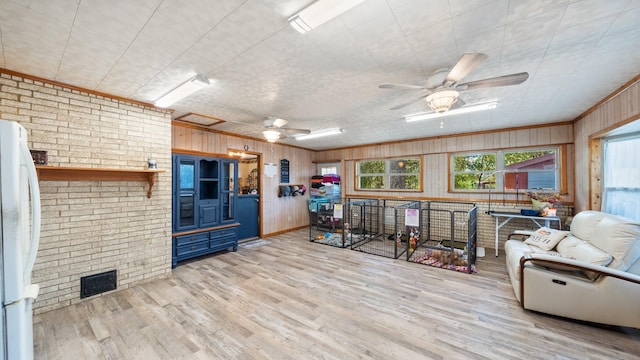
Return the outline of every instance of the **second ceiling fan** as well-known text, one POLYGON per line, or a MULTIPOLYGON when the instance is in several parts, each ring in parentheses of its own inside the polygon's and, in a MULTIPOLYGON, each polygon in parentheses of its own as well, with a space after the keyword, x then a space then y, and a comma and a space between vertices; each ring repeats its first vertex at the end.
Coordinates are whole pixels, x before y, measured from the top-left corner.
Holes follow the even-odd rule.
POLYGON ((308 134, 311 132, 307 129, 303 129, 289 128, 285 126, 289 123, 287 120, 275 117, 267 117, 263 122, 264 129, 263 134, 269 142, 274 142, 278 140, 282 136, 286 137, 288 136, 308 134))
POLYGON ((479 53, 464 53, 451 70, 447 69, 438 70, 430 77, 427 86, 388 83, 379 85, 380 88, 391 89, 416 90, 421 90, 425 92, 422 96, 407 101, 391 108, 391 110, 395 110, 403 108, 425 98, 430 108, 435 112, 442 113, 454 108, 460 108, 466 104, 459 96, 461 91, 465 91, 486 88, 516 85, 520 84, 527 80, 529 76, 528 72, 523 72, 495 77, 463 83, 459 82, 489 57, 485 54, 479 53), (433 79, 438 78, 438 76, 445 76, 442 81, 437 80, 434 84, 433 79))

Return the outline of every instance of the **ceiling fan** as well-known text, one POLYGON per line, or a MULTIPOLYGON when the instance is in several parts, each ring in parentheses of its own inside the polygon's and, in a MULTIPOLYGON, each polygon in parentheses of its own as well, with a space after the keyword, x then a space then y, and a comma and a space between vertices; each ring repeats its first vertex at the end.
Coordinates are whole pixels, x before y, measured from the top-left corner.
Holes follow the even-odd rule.
POLYGON ((286 137, 290 136, 306 134, 310 134, 311 131, 307 129, 302 129, 290 128, 286 127, 288 121, 280 118, 274 117, 268 117, 263 121, 263 125, 265 129, 263 133, 268 142, 274 142, 278 140, 282 136, 286 137))
POLYGON ((465 53, 451 69, 446 68, 435 71, 433 75, 428 78, 426 86, 387 83, 379 85, 379 88, 392 89, 415 90, 422 90, 426 93, 419 97, 392 107, 391 110, 395 110, 403 108, 425 98, 430 108, 437 113, 442 113, 448 111, 452 108, 459 108, 465 105, 465 102, 459 97, 459 93, 463 91, 495 87, 517 85, 522 83, 528 79, 529 75, 527 72, 523 72, 484 79, 465 83, 458 83, 489 57, 485 54, 479 53, 465 53))

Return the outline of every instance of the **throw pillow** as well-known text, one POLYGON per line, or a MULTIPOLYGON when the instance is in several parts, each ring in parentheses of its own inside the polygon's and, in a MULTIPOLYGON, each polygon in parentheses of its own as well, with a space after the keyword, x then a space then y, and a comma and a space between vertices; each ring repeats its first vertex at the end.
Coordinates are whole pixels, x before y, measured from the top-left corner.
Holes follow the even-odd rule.
POLYGON ((544 227, 537 230, 527 239, 523 242, 526 244, 535 246, 545 250, 550 250, 554 248, 564 237, 570 233, 569 231, 561 231, 544 227))

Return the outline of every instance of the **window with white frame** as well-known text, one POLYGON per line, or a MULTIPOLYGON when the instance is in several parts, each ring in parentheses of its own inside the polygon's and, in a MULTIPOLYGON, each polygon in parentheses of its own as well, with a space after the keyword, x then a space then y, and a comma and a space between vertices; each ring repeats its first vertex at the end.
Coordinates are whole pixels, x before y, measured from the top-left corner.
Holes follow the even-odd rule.
POLYGON ((357 189, 362 190, 419 190, 421 182, 421 163, 420 158, 398 158, 394 159, 359 160, 356 164, 357 180, 357 189))
POLYGON ((488 189, 507 190, 530 189, 560 190, 559 148, 555 147, 550 148, 512 149, 487 152, 464 153, 452 154, 450 158, 451 180, 450 188, 454 191, 479 191, 488 189))
POLYGON ((631 219, 640 221, 640 157, 637 155, 640 148, 640 133, 617 137, 605 138, 603 142, 603 194, 602 211, 608 213, 622 216, 631 219))
POLYGON ((335 174, 337 174, 338 173, 337 168, 336 166, 324 166, 320 167, 320 175, 335 174))

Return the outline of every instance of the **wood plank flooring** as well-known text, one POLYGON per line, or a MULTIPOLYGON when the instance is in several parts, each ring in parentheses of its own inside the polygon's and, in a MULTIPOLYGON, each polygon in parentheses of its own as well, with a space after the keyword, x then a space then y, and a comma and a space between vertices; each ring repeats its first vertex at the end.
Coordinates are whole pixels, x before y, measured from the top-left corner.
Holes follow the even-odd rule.
POLYGON ((272 243, 256 248, 222 253, 181 264, 166 278, 101 296, 64 308, 37 315, 34 319, 35 359, 387 359, 640 359, 640 330, 587 324, 522 310, 516 301, 506 273, 503 254, 497 259, 490 255, 477 261, 478 274, 461 273, 308 242, 308 231, 301 230, 266 239, 272 243))

